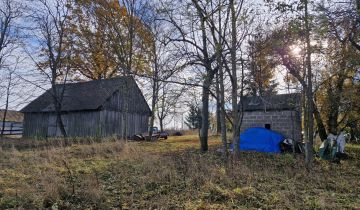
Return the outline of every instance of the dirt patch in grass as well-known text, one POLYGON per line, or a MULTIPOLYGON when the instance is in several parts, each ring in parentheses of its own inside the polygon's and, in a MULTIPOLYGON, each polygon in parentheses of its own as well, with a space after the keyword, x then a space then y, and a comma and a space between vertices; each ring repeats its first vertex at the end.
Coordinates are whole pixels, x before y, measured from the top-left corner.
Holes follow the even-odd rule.
POLYGON ((275 155, 247 152, 242 152, 240 161, 223 163, 220 154, 215 151, 220 143, 216 136, 210 138, 210 152, 203 154, 198 151, 199 141, 196 135, 175 137, 155 142, 134 142, 112 141, 84 144, 76 144, 66 147, 59 145, 19 150, 13 147, 0 150, 0 209, 13 208, 27 209, 42 208, 76 209, 93 208, 107 209, 111 208, 134 209, 244 209, 266 208, 337 209, 343 208, 355 209, 360 207, 360 147, 351 145, 347 149, 351 158, 336 165, 316 158, 313 171, 308 172, 304 169, 302 156, 282 155, 275 155))

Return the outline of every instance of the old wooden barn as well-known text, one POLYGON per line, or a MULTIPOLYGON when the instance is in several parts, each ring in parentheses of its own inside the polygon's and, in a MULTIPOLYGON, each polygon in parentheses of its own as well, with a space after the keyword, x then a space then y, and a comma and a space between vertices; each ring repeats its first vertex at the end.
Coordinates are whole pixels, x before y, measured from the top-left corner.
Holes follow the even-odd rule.
MULTIPOLYGON (((110 79, 76 83, 71 83, 64 85, 57 85, 56 89, 65 91, 63 96, 61 114, 67 135, 73 137, 101 137, 117 135, 124 136, 122 135, 130 136, 141 133, 146 132, 148 128, 148 121, 151 111, 141 91, 132 77, 119 77, 110 79)), ((53 91, 50 89, 29 104, 20 111, 24 113, 24 122, 23 137, 34 137, 43 138, 60 136, 61 132, 56 122, 56 115, 51 93, 53 91)))
MULTIPOLYGON (((301 127, 301 95, 297 93, 292 93, 290 94, 282 94, 266 96, 260 96, 244 97, 243 102, 243 112, 244 110, 243 120, 241 128, 241 132, 251 127, 265 127, 283 134, 286 138, 290 138, 296 140, 302 140, 301 127)), ((241 104, 239 104, 239 108, 241 108, 241 104)))

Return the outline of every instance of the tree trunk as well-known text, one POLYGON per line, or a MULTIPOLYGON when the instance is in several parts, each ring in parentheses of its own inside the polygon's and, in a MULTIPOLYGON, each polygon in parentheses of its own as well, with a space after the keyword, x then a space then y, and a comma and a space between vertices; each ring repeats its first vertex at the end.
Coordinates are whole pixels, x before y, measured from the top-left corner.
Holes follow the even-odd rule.
POLYGON ((163 85, 162 88, 162 97, 159 99, 161 99, 160 104, 161 102, 161 112, 159 108, 157 114, 159 120, 160 128, 161 133, 164 129, 164 120, 166 116, 165 107, 165 101, 166 97, 165 94, 166 96, 165 89, 165 85, 163 85))
POLYGON ((9 78, 9 79, 6 92, 6 97, 5 108, 3 117, 2 122, 2 127, 0 136, 3 137, 4 135, 5 124, 7 115, 9 102, 10 92, 12 77, 12 73, 10 73, 9 78))
MULTIPOLYGON (((64 88, 61 90, 62 94, 59 94, 55 84, 55 78, 57 77, 53 77, 52 85, 53 95, 53 101, 55 109, 56 119, 56 123, 59 128, 62 135, 65 139, 67 138, 67 134, 65 128, 61 115, 62 109, 62 96, 65 89, 65 86, 61 86, 64 88)), ((64 143, 67 144, 67 142, 64 143)))
POLYGON ((318 130, 320 139, 322 140, 320 141, 323 141, 327 139, 327 134, 326 129, 324 125, 319 111, 315 103, 316 102, 313 102, 314 114, 314 116, 318 130))
POLYGON ((2 121, 2 125, 1 134, 0 136, 3 137, 4 136, 4 132, 6 119, 8 108, 8 100, 7 100, 5 108, 3 117, 2 121))
POLYGON ((65 139, 66 137, 67 139, 67 135, 64 124, 62 119, 61 112, 57 112, 56 117, 57 115, 57 123, 61 132, 61 133, 65 139))
POLYGON ((128 123, 127 123, 129 107, 129 84, 126 82, 124 83, 125 87, 124 87, 126 91, 124 91, 124 97, 122 119, 122 139, 127 141, 128 137, 128 129, 127 127, 128 123))
POLYGON ((202 91, 202 111, 201 109, 202 117, 202 122, 200 132, 200 136, 201 150, 202 152, 206 152, 208 149, 208 139, 209 117, 209 102, 210 88, 215 72, 211 66, 212 62, 210 60, 208 52, 208 47, 206 27, 205 25, 206 23, 206 18, 202 12, 201 8, 199 8, 198 2, 194 0, 191 2, 193 2, 197 9, 198 14, 201 19, 200 21, 200 25, 202 34, 201 36, 202 44, 202 51, 204 58, 202 62, 206 72, 204 79, 202 91))
MULTIPOLYGON (((155 109, 157 101, 158 95, 158 82, 158 66, 157 57, 156 44, 155 41, 153 46, 154 62, 154 72, 152 89, 152 97, 151 112, 150 123, 149 128, 150 126, 149 133, 150 138, 152 137, 153 131, 152 127, 154 127, 155 113, 155 109)), ((162 129, 161 130, 162 132, 162 129)))
POLYGON ((62 119, 61 106, 60 102, 58 100, 60 99, 54 99, 57 100, 57 104, 55 105, 55 109, 57 125, 59 128, 61 133, 64 138, 67 138, 67 132, 66 132, 64 124, 62 119))
POLYGON ((163 120, 165 119, 159 118, 160 130, 162 133, 164 129, 163 126, 163 120))
POLYGON ((306 102, 307 96, 306 96, 307 94, 305 88, 304 89, 302 93, 302 102, 303 118, 303 123, 304 133, 303 138, 305 139, 303 139, 305 142, 308 136, 308 128, 307 130, 308 124, 308 116, 307 101, 306 102))
POLYGON ((328 133, 331 133, 335 135, 338 133, 338 108, 339 104, 336 102, 332 102, 328 116, 328 133), (336 106, 338 107, 335 107, 336 106))
MULTIPOLYGON (((221 129, 221 111, 221 103, 220 99, 221 95, 220 90, 220 84, 219 73, 217 73, 216 76, 216 108, 216 132, 217 134, 221 134, 222 130, 221 129)), ((221 71, 220 69, 219 71, 221 71)))
POLYGON ((313 102, 312 81, 312 72, 311 55, 310 34, 310 25, 309 20, 310 18, 308 12, 308 2, 309 1, 305 0, 305 18, 304 16, 305 21, 306 51, 307 60, 306 58, 307 74, 307 82, 308 84, 306 92, 307 92, 307 105, 308 113, 307 126, 308 134, 306 144, 306 151, 305 164, 308 169, 312 169, 313 157, 313 122, 313 102))
MULTIPOLYGON (((55 80, 56 77, 53 77, 52 85, 53 95, 53 101, 55 109, 57 126, 59 127, 61 133, 64 138, 67 138, 67 133, 61 116, 62 108, 62 96, 63 94, 60 95, 56 87, 55 80)), ((59 90, 63 93, 65 89, 65 87, 63 84, 63 90, 59 90)))
POLYGON ((207 75, 204 80, 204 82, 202 90, 202 111, 201 109, 202 116, 202 120, 200 132, 200 137, 201 151, 204 152, 208 151, 208 139, 209 119, 209 90, 212 78, 207 75))
POLYGON ((155 93, 156 95, 156 91, 154 91, 154 86, 153 89, 153 94, 151 108, 152 109, 151 112, 149 127, 150 128, 149 131, 149 136, 152 137, 153 131, 153 129, 152 129, 154 126, 155 114, 156 98, 155 93))
POLYGON ((235 5, 234 0, 230 0, 229 4, 230 8, 231 16, 231 47, 230 51, 231 61, 231 74, 232 72, 231 78, 232 90, 231 88, 232 110, 233 132, 233 139, 234 155, 235 159, 238 159, 240 154, 239 147, 239 133, 240 133, 238 113, 238 104, 237 100, 238 96, 237 92, 238 90, 237 82, 236 61, 236 46, 237 42, 236 25, 237 19, 236 21, 236 16, 235 5))
MULTIPOLYGON (((217 112, 221 112, 219 114, 219 121, 221 133, 221 138, 223 146, 223 157, 225 162, 229 161, 228 160, 228 153, 227 136, 227 132, 225 114, 226 116, 225 109, 225 97, 224 78, 223 59, 222 57, 223 49, 221 44, 223 40, 222 39, 222 27, 221 12, 219 11, 218 17, 218 21, 219 29, 217 34, 218 38, 218 40, 214 39, 216 45, 217 59, 218 71, 217 76, 217 85, 216 83, 217 91, 217 102, 218 100, 217 112)), ((221 7, 221 2, 219 1, 217 6, 221 7)), ((215 32, 213 32, 213 36, 216 37, 215 32)), ((218 124, 218 128, 219 130, 219 126, 218 124)))
MULTIPOLYGON (((328 89, 328 95, 330 96, 329 100, 331 104, 330 109, 330 111, 328 117, 328 121, 329 133, 335 134, 335 136, 338 132, 338 118, 339 118, 341 102, 345 79, 347 78, 345 70, 346 69, 346 65, 345 58, 343 58, 341 62, 339 64, 339 71, 336 84, 335 85, 335 90, 328 89)), ((346 45, 342 45, 342 51, 346 51, 346 45)))
POLYGON ((223 70, 220 66, 219 70, 219 74, 220 92, 220 118, 221 134, 221 138, 223 146, 223 153, 225 161, 227 161, 228 157, 227 142, 226 126, 226 122, 225 115, 226 115, 225 110, 225 101, 224 96, 225 92, 224 87, 224 79, 223 70))
POLYGON ((238 106, 237 105, 236 111, 237 109, 237 120, 234 124, 235 129, 233 134, 234 138, 236 144, 234 144, 235 150, 238 154, 234 157, 238 159, 240 154, 240 141, 241 143, 240 135, 240 131, 243 119, 244 113, 243 94, 244 96, 244 67, 244 60, 242 60, 241 63, 241 79, 240 98, 240 110, 238 106))

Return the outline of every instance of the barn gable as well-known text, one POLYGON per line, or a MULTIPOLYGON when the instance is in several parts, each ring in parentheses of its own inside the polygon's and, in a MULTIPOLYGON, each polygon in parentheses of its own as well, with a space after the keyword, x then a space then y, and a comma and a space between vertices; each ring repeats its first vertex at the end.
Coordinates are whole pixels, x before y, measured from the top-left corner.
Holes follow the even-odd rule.
POLYGON ((132 79, 121 84, 121 88, 120 88, 113 93, 111 97, 109 97, 101 107, 102 110, 117 111, 125 112, 130 113, 138 113, 151 115, 151 110, 148 105, 141 91, 134 80, 132 79))

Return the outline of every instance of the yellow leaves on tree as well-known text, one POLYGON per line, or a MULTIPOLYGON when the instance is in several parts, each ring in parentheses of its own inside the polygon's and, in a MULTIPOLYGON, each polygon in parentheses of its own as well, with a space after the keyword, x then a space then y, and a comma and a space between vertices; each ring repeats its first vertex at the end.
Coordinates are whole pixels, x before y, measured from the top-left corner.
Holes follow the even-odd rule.
POLYGON ((360 110, 360 88, 354 80, 355 75, 360 64, 358 58, 360 55, 349 43, 341 43, 335 39, 329 39, 327 48, 326 49, 326 57, 327 65, 321 70, 321 82, 316 94, 316 100, 321 110, 321 116, 327 128, 329 133, 336 133, 345 128, 351 126, 352 123, 360 123, 360 115, 358 114, 360 110))
POLYGON ((112 77, 120 74, 143 73, 149 71, 149 60, 151 56, 151 50, 153 39, 150 32, 140 19, 134 13, 129 11, 126 7, 119 4, 119 1, 113 0, 77 0, 74 5, 72 12, 72 19, 71 30, 74 37, 74 49, 73 65, 77 72, 90 79, 100 79, 112 77))

